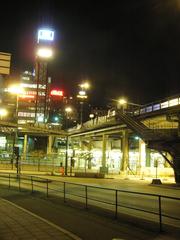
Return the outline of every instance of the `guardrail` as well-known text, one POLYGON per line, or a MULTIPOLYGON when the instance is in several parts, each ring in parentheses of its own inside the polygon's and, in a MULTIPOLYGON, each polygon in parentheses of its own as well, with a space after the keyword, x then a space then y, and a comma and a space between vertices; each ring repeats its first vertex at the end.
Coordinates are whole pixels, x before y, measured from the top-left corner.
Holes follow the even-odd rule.
MULTIPOLYGON (((68 199, 76 201, 83 203, 86 209, 93 206, 99 207, 102 209, 109 210, 113 212, 116 220, 120 214, 124 212, 123 209, 126 209, 125 214, 137 216, 143 218, 147 218, 152 221, 158 222, 159 226, 159 231, 162 231, 163 228, 163 218, 173 220, 179 225, 180 218, 179 211, 175 210, 174 214, 170 212, 176 204, 176 209, 180 210, 179 209, 180 205, 180 198, 174 197, 165 196, 157 194, 144 193, 138 192, 115 189, 102 187, 92 186, 83 184, 73 183, 62 181, 53 180, 46 178, 42 178, 34 176, 11 174, 2 173, 4 174, 0 174, 1 183, 6 185, 10 188, 16 186, 20 191, 23 189, 29 189, 32 193, 36 191, 44 192, 47 198, 51 195, 63 198, 65 204, 68 199), (169 203, 169 209, 166 207, 169 203), (155 215, 157 218, 153 219, 155 215), (142 213, 147 216, 141 215, 142 213)), ((164 223, 169 224, 165 222, 164 223)))

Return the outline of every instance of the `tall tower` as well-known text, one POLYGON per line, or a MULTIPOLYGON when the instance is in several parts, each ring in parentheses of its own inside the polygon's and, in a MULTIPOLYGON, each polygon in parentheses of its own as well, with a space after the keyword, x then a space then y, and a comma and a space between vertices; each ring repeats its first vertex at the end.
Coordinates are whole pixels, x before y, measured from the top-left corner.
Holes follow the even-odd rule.
POLYGON ((47 29, 43 28, 43 29, 38 30, 37 44, 36 53, 35 72, 36 90, 35 113, 35 123, 37 122, 41 122, 46 123, 48 119, 49 107, 49 95, 51 79, 48 75, 48 60, 49 62, 51 58, 52 60, 53 53, 53 49, 54 31, 47 29))

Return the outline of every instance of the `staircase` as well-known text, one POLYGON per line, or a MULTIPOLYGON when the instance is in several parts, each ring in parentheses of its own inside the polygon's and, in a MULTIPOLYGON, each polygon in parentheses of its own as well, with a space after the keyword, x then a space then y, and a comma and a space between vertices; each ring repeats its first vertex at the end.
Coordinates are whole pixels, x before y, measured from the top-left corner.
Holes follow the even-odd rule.
POLYGON ((150 129, 137 119, 135 119, 132 117, 121 111, 120 110, 117 114, 117 120, 119 120, 125 124, 127 125, 127 127, 131 129, 138 135, 147 143, 148 147, 156 150, 160 152, 169 163, 174 170, 175 178, 176 183, 180 183, 180 139, 178 135, 178 130, 177 128, 176 132, 168 131, 164 129, 158 130, 160 129, 150 129), (172 156, 172 160, 167 159, 166 155, 165 157, 163 153, 163 152, 167 152, 172 156))
POLYGON ((154 131, 150 129, 141 122, 140 121, 136 119, 136 120, 131 117, 125 113, 124 113, 120 111, 119 111, 117 115, 118 120, 122 121, 125 124, 131 129, 138 135, 143 139, 146 141, 151 140, 153 139, 151 138, 155 138, 154 133, 154 131))
POLYGON ((120 110, 117 114, 117 120, 119 120, 125 124, 139 136, 146 141, 150 142, 151 141, 159 141, 167 139, 170 139, 174 137, 172 134, 172 131, 160 129, 151 129, 149 128, 137 119, 135 119, 127 114, 121 111, 120 110))

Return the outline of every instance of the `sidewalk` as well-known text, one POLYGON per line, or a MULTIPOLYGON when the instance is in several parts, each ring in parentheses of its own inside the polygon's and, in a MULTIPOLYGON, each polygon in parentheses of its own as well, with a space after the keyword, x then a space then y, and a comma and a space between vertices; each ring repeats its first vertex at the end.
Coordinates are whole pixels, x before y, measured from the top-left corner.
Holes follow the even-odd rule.
POLYGON ((0 198, 0 239, 3 240, 21 240, 19 239, 33 240, 37 239, 50 240, 54 239, 55 240, 72 240, 72 239, 76 240, 80 240, 80 238, 71 233, 64 229, 40 217, 35 214, 28 211, 20 207, 15 204, 4 199, 0 198))

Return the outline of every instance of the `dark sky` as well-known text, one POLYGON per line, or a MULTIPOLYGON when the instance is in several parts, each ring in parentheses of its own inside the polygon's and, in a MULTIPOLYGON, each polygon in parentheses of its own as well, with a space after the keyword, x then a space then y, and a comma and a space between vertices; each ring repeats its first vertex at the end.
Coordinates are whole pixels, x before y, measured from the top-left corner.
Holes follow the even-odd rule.
POLYGON ((90 92, 90 99, 96 105, 104 104, 109 102, 111 98, 117 98, 121 96, 127 96, 130 101, 143 104, 179 93, 180 89, 179 79, 180 77, 180 0, 134 0, 102 1, 63 1, 56 1, 25 1, 21 2, 15 1, 6 1, 7 6, 4 6, 4 12, 1 8, 0 18, 1 26, 0 51, 11 52, 13 57, 12 74, 17 73, 26 69, 31 69, 34 59, 34 52, 36 31, 39 26, 49 26, 55 29, 56 39, 55 43, 56 47, 56 53, 53 60, 49 65, 49 70, 53 80, 53 85, 65 89, 65 92, 75 94, 77 90, 77 85, 84 79, 89 79, 92 85, 90 92))

